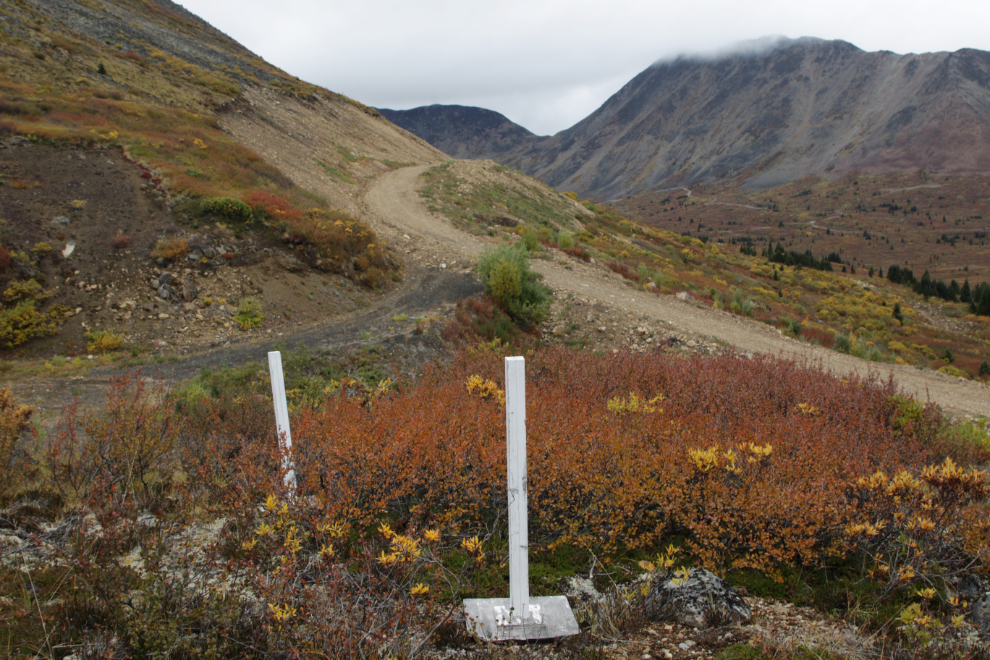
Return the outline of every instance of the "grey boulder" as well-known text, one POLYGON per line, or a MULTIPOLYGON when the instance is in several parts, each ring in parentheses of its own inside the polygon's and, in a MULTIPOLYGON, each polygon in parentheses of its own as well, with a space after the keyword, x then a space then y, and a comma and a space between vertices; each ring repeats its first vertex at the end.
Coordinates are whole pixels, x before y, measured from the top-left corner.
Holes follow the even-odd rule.
POLYGON ((977 601, 973 604, 972 611, 973 622, 978 628, 982 635, 987 635, 990 630, 990 591, 981 595, 977 601))
POLYGON ((727 581, 704 569, 691 569, 688 575, 669 573, 653 581, 647 594, 644 605, 647 620, 673 620, 679 623, 701 629, 735 623, 746 623, 752 620, 752 611, 727 581))

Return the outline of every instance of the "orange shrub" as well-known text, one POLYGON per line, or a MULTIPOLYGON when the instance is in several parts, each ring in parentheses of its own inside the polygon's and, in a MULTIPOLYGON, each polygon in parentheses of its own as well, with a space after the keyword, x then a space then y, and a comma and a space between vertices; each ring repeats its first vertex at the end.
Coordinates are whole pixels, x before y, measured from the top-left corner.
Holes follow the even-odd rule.
MULTIPOLYGON (((80 494, 96 519, 84 518, 56 561, 78 568, 71 587, 119 634, 130 618, 116 615, 133 589, 169 594, 171 608, 154 617, 212 626, 209 637, 302 656, 332 648, 347 657, 410 647, 459 609, 462 596, 503 595, 504 545, 490 541, 506 533, 505 435, 501 348, 495 343, 469 349, 397 390, 385 382, 374 388, 346 378, 330 383, 321 409, 303 408, 292 415, 293 454, 300 492, 286 494, 271 402, 260 394, 168 397, 142 390, 142 381, 130 376, 111 385, 106 410, 87 419, 80 434, 73 410, 47 444, 48 471, 64 494, 80 494), (180 562, 249 594, 236 618, 202 617, 211 608, 232 609, 231 593, 207 602, 198 583, 176 581, 167 546, 182 538, 213 538, 180 562), (124 557, 140 546, 146 559, 144 577, 125 567, 124 557), (143 511, 155 513, 155 527, 138 523, 143 511), (212 513, 215 526, 202 524, 202 511, 212 513)), ((939 412, 895 398, 891 381, 833 379, 819 369, 763 357, 680 358, 662 354, 601 356, 555 348, 527 353, 529 532, 533 550, 586 549, 605 565, 658 550, 669 535, 681 537, 697 562, 718 571, 750 567, 773 575, 785 565, 822 566, 830 556, 859 554, 865 576, 889 591, 986 568, 990 546, 986 475, 933 457, 929 432, 939 412)), ((247 390, 264 389, 264 372, 256 372, 247 390)), ((69 622, 78 608, 52 609, 69 622)))
MULTIPOLYGON (((845 529, 858 514, 846 495, 852 481, 881 465, 893 469, 920 468, 929 457, 917 435, 894 425, 893 384, 862 380, 840 381, 820 371, 769 358, 749 359, 728 355, 709 360, 623 355, 603 357, 550 348, 531 355, 528 367, 530 538, 536 548, 572 544, 594 551, 600 557, 614 557, 634 548, 655 546, 668 533, 687 533, 687 542, 704 564, 722 570, 743 566, 770 570, 782 564, 816 564, 847 549, 845 529), (663 393, 663 403, 622 415, 609 410, 608 401, 631 392, 648 401, 663 393), (706 470, 698 466, 699 452, 713 452, 716 458, 706 470), (750 447, 772 447, 765 455, 755 455, 750 447)), ((368 403, 343 397, 332 399, 322 411, 303 410, 292 425, 303 489, 318 497, 325 510, 366 525, 386 514, 420 525, 438 525, 468 533, 505 522, 504 412, 498 402, 467 394, 464 385, 470 375, 501 382, 499 357, 465 353, 449 369, 428 371, 413 387, 368 403)))
POLYGON ((245 202, 257 213, 259 210, 268 219, 276 222, 284 220, 299 220, 302 216, 302 212, 295 208, 287 201, 280 197, 264 191, 256 191, 249 194, 245 202))
MULTIPOLYGON (((637 551, 653 551, 671 535, 681 536, 698 562, 719 572, 748 567, 773 574, 784 565, 820 566, 831 557, 858 551, 879 557, 899 535, 862 539, 861 524, 886 520, 889 529, 911 532, 912 516, 931 516, 919 533, 930 535, 924 548, 951 548, 937 558, 986 566, 989 532, 983 475, 927 465, 943 461, 933 435, 940 422, 935 407, 907 409, 890 381, 833 378, 820 369, 765 357, 749 359, 729 354, 710 359, 624 354, 601 356, 552 347, 527 354, 529 536, 534 549, 583 548, 608 563, 637 551), (897 500, 868 494, 869 478, 879 471, 927 484, 927 491, 897 500)), ((292 417, 293 455, 300 492, 293 515, 307 530, 332 522, 345 525, 358 540, 386 519, 397 529, 440 529, 459 538, 505 532, 506 499, 504 403, 494 394, 502 380, 502 350, 492 343, 461 352, 450 366, 427 368, 420 378, 400 389, 358 387, 351 380, 338 383, 319 409, 304 407, 292 417)), ((182 401, 178 426, 172 402, 143 395, 133 382, 113 386, 106 413, 85 423, 87 443, 78 443, 73 424, 64 425, 49 443, 48 466, 64 492, 97 492, 125 474, 138 481, 180 460, 188 498, 228 519, 233 529, 254 519, 259 501, 285 492, 271 403, 260 395, 182 401)))
POLYGON ((160 239, 156 244, 150 256, 157 259, 161 259, 174 260, 184 258, 188 253, 188 243, 186 239, 179 238, 173 239, 160 239))
POLYGON ((179 431, 179 457, 184 471, 189 475, 191 492, 204 500, 204 507, 235 511, 251 502, 255 502, 280 489, 278 442, 274 427, 274 415, 270 400, 256 395, 231 400, 223 395, 218 399, 205 398, 183 405, 183 422, 179 431))

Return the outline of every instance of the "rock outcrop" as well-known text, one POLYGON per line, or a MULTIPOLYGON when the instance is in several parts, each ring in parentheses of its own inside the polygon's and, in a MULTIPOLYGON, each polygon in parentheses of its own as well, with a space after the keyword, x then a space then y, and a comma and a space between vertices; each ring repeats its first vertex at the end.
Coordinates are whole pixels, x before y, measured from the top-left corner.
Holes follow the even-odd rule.
POLYGON ((670 573, 653 581, 644 604, 646 617, 651 620, 673 620, 679 623, 701 629, 733 623, 748 623, 752 618, 752 612, 743 599, 725 580, 704 569, 691 569, 687 575, 670 573))

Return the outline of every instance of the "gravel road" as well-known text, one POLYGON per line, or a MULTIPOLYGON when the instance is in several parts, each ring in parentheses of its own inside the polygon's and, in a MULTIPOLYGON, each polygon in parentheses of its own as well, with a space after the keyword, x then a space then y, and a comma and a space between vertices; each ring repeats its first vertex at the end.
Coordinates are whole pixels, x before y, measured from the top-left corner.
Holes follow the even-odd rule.
MULTIPOLYGON (((549 261, 535 260, 532 268, 544 276, 544 281, 559 295, 568 293, 670 324, 680 331, 705 336, 743 353, 768 354, 820 364, 836 375, 877 375, 885 380, 891 374, 902 391, 923 401, 931 400, 956 417, 969 417, 990 414, 990 388, 978 383, 912 367, 871 362, 787 338, 769 326, 746 318, 680 301, 671 296, 653 294, 635 289, 609 271, 575 261, 567 268, 549 261)), ((381 177, 366 193, 364 201, 367 212, 384 233, 411 238, 419 245, 411 257, 424 256, 432 259, 473 260, 491 241, 459 231, 447 220, 427 209, 418 193, 426 166, 397 169, 381 177)))

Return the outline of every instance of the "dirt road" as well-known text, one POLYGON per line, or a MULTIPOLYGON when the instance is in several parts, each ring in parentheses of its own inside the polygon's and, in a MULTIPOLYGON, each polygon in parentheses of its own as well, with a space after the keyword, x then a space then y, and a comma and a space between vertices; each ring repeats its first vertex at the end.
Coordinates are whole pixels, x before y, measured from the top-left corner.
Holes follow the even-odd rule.
MULTIPOLYGON (((890 373, 902 391, 924 401, 930 399, 955 416, 990 415, 990 389, 982 384, 911 367, 870 362, 784 337, 776 330, 758 322, 724 312, 679 301, 672 296, 660 296, 635 289, 610 271, 571 260, 569 269, 552 262, 535 260, 532 268, 544 275, 545 281, 560 296, 568 293, 672 325, 680 331, 709 337, 740 352, 769 354, 821 364, 836 375, 875 373, 885 379, 890 373)), ((450 260, 475 259, 489 242, 458 230, 447 220, 427 210, 418 194, 420 175, 427 167, 401 168, 383 176, 369 189, 365 197, 366 211, 386 234, 411 238, 421 246, 419 251, 450 260)))

